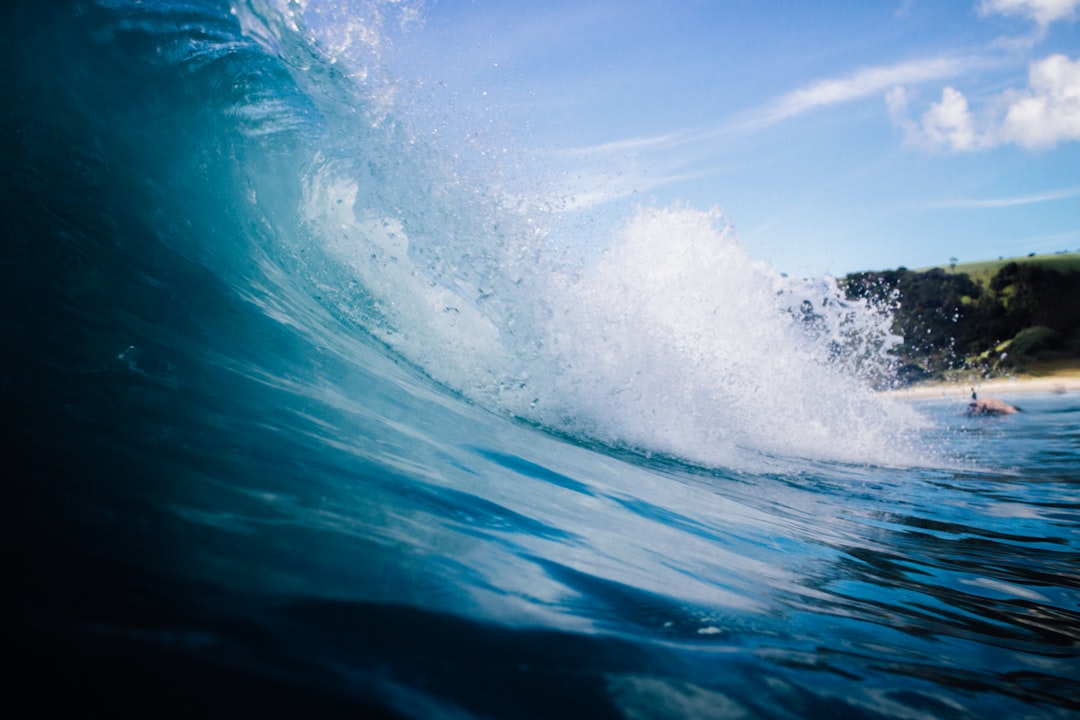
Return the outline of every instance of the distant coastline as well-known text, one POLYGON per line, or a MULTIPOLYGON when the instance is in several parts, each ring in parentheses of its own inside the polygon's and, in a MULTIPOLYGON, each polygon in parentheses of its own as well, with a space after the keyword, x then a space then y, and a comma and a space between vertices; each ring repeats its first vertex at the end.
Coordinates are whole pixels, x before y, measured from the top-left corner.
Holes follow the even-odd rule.
POLYGON ((1069 394, 1080 393, 1080 367, 1058 369, 1040 373, 975 379, 935 380, 916 383, 902 388, 885 391, 887 395, 903 398, 954 398, 958 400, 968 400, 973 389, 982 396, 988 397, 998 395, 1045 393, 1058 393, 1069 394))
POLYGON ((1006 386, 1018 388, 1028 378, 1056 377, 1066 391, 1072 385, 1070 368, 1080 372, 1080 279, 1080 252, 1064 252, 959 264, 954 257, 950 266, 913 271, 903 267, 893 270, 851 273, 838 281, 848 302, 862 303, 892 315, 892 333, 903 340, 889 351, 897 359, 896 380, 924 394, 927 388, 969 384, 971 379, 1018 378, 1006 386))

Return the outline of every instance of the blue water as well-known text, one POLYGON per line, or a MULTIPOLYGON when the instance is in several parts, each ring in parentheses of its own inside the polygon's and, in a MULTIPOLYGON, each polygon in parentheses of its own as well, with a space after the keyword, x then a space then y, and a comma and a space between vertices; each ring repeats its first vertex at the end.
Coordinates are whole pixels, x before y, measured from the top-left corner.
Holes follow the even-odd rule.
MULTIPOLYGON (((379 102, 392 78, 354 72, 294 5, 200 2, 7 2, 4 13, 2 374, 8 495, 3 518, 10 693, 43 714, 77 705, 84 714, 291 714, 406 717, 1063 718, 1080 712, 1080 401, 1075 394, 1006 396, 1025 412, 1001 418, 964 418, 965 397, 905 401, 871 390, 888 380, 886 316, 842 304, 831 281, 794 281, 753 260, 718 215, 684 208, 640 210, 611 232, 602 251, 572 237, 574 223, 514 208, 470 172, 447 167, 439 144, 419 142, 423 116, 379 102)), ((362 24, 378 4, 326 4, 362 24)))

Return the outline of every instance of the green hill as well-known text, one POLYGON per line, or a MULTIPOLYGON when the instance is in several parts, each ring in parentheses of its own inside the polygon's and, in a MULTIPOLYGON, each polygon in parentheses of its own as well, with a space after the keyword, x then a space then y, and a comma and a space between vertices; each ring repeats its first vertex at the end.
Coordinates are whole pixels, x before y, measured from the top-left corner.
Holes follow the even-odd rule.
POLYGON ((917 269, 917 272, 925 272, 938 268, 954 274, 966 274, 977 284, 984 287, 988 286, 990 279, 1009 263, 1016 263, 1020 265, 1031 264, 1061 272, 1080 271, 1080 252, 1058 252, 1060 253, 1038 255, 1034 253, 1024 256, 992 260, 941 265, 917 269))
POLYGON ((905 340, 895 351, 903 378, 911 381, 973 371, 985 375, 1020 372, 1038 372, 1040 368, 1080 367, 1080 253, 1061 253, 960 264, 918 270, 900 269, 849 274, 839 282, 850 301, 865 301, 893 312, 893 330, 905 340))

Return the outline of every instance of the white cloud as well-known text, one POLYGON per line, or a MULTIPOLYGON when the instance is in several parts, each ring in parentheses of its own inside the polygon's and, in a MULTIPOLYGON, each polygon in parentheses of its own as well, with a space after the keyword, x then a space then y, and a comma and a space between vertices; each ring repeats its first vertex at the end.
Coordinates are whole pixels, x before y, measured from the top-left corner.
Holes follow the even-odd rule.
POLYGON ((1061 141, 1080 140, 1080 59, 1071 62, 1065 55, 1055 54, 1032 65, 1029 71, 1029 88, 1009 104, 1000 132, 1000 139, 1004 142, 1013 142, 1028 148, 1037 149, 1051 147, 1061 141))
POLYGON ((874 95, 897 85, 912 84, 956 76, 972 66, 972 61, 956 58, 932 58, 885 66, 878 66, 861 69, 848 76, 821 80, 782 96, 755 115, 760 124, 771 124, 822 107, 874 95))
POLYGON ((973 209, 988 209, 1012 207, 1058 201, 1080 197, 1080 187, 1070 187, 1036 194, 984 199, 959 199, 930 203, 927 207, 942 208, 973 209))
POLYGON ((1071 20, 1076 17, 1080 8, 1080 0, 982 0, 978 5, 979 13, 984 16, 992 14, 1017 15, 1027 17, 1043 27, 1060 20, 1071 20))
POLYGON ((1005 109, 1003 113, 985 118, 980 127, 964 94, 952 87, 943 89, 940 101, 933 103, 916 123, 908 117, 909 94, 904 87, 895 87, 886 94, 885 100, 894 122, 904 131, 906 139, 911 144, 962 152, 971 151, 1012 143, 1031 149, 1045 149, 1062 142, 1080 140, 1080 60, 1073 61, 1063 55, 1055 54, 1032 64, 1029 69, 1029 85, 1024 91, 1010 91, 999 96, 990 106, 999 105, 1005 109))
POLYGON ((945 87, 940 102, 932 104, 929 110, 923 115, 921 126, 923 132, 931 144, 959 151, 973 150, 978 143, 966 96, 951 87, 945 87))
MULTIPOLYGON (((907 114, 911 96, 899 81, 884 96, 894 123, 903 130, 906 140, 911 144, 960 152, 972 151, 1007 144, 1015 144, 1030 149, 1050 148, 1061 142, 1080 140, 1080 60, 1073 61, 1059 53, 1030 64, 1028 88, 1000 93, 985 105, 978 117, 971 110, 967 97, 954 87, 945 87, 939 101, 932 103, 916 122, 907 114)), ((1054 22, 1075 20, 1080 14, 1080 0, 979 0, 976 7, 981 16, 996 14, 1018 16, 1031 20, 1039 27, 1034 36, 1006 42, 1013 50, 1029 48, 1046 34, 1046 28, 1054 22)))
POLYGON ((951 86, 943 89, 940 101, 933 103, 917 122, 909 118, 908 109, 912 95, 904 86, 897 86, 890 89, 885 98, 892 121, 902 129, 909 144, 935 149, 947 149, 957 151, 969 151, 981 146, 985 139, 978 134, 965 96, 951 86))

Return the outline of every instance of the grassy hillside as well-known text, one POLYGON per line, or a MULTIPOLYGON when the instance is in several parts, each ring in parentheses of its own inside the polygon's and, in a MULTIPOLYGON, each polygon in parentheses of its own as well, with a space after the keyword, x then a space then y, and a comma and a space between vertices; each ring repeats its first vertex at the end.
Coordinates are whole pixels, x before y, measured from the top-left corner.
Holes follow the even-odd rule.
POLYGON ((839 282, 850 300, 862 299, 892 311, 894 332, 905 339, 894 351, 900 364, 901 376, 910 380, 938 377, 958 371, 972 371, 985 375, 1031 372, 1038 368, 1062 365, 1080 368, 1080 253, 1057 253, 935 267, 919 270, 900 269, 849 274, 839 282))
POLYGON ((991 278, 999 272, 1003 267, 1011 262, 1023 265, 1029 264, 1036 265, 1059 272, 1080 271, 1080 252, 1068 252, 1054 254, 1032 255, 976 262, 960 263, 953 265, 941 265, 917 269, 916 272, 925 272, 939 267, 949 273, 960 274, 967 274, 978 286, 988 287, 991 278))

